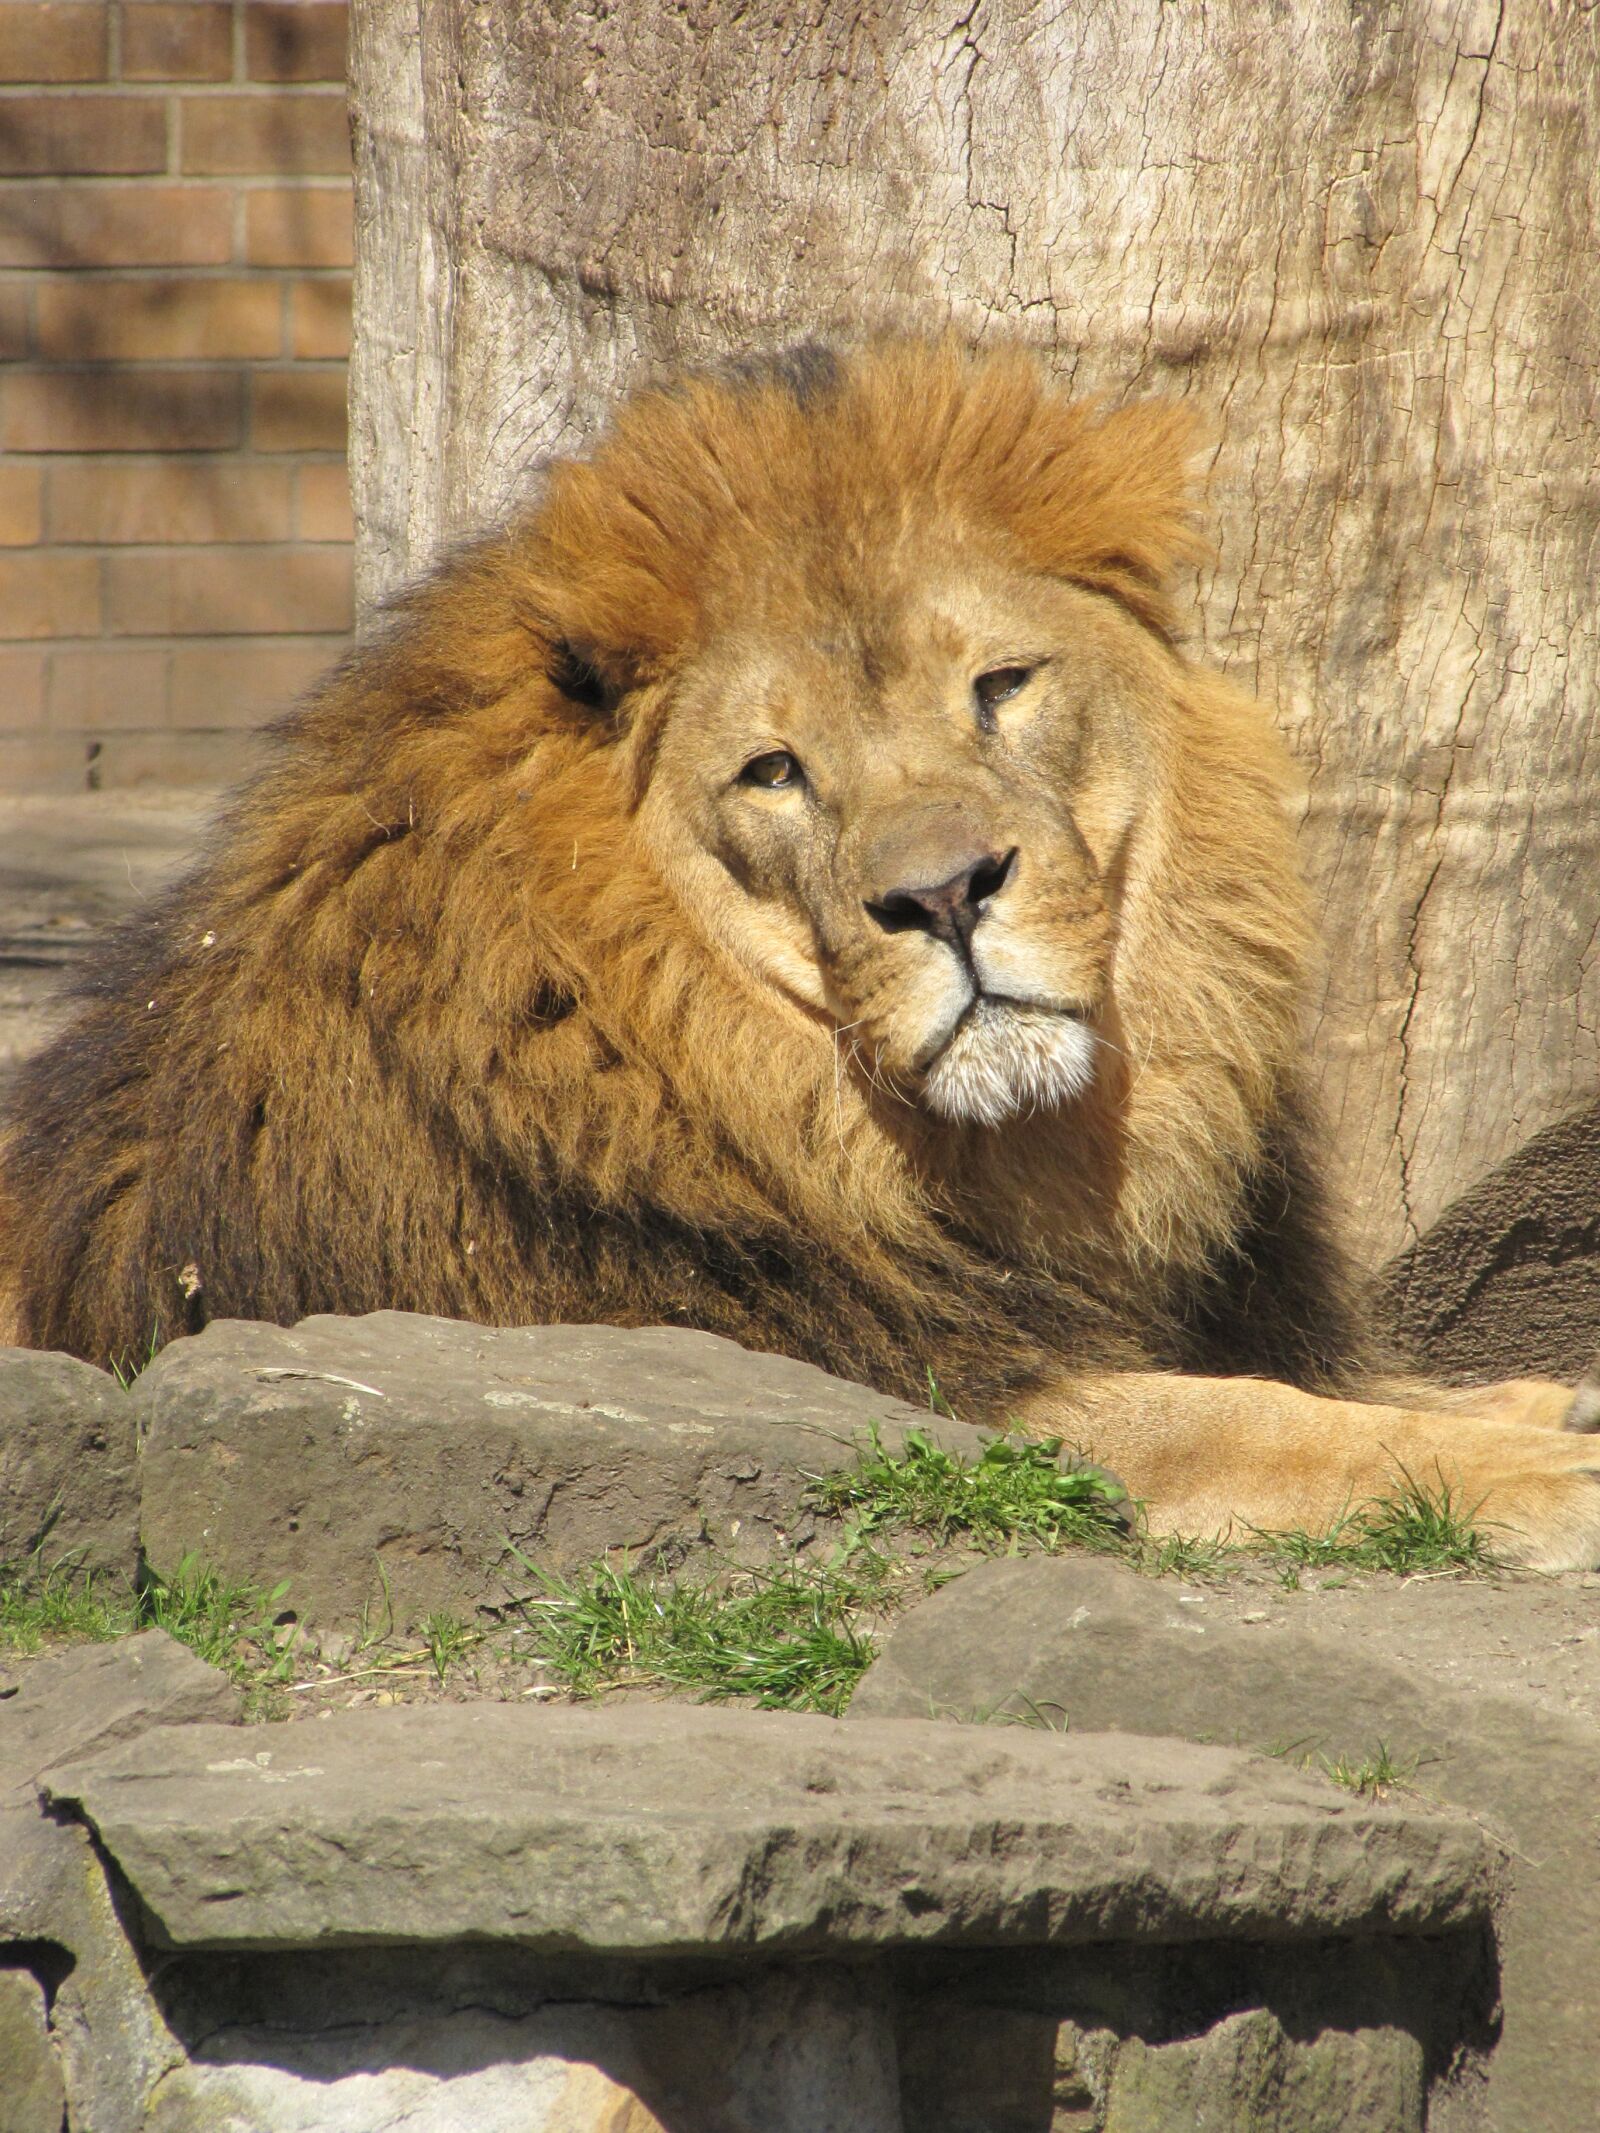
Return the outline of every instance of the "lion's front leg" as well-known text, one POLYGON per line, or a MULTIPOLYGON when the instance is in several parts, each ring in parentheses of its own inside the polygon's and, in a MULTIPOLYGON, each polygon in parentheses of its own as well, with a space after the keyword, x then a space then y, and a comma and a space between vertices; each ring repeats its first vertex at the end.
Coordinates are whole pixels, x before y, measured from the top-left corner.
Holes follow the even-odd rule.
POLYGON ((1250 1527, 1323 1532, 1354 1506, 1391 1493, 1408 1476, 1421 1488, 1448 1487, 1453 1500, 1484 1529, 1505 1559, 1547 1570, 1600 1565, 1600 1444, 1591 1436, 1553 1428, 1543 1431, 1474 1414, 1440 1412, 1319 1397, 1267 1380, 1136 1373, 1074 1379, 1034 1397, 1019 1418, 1030 1431, 1063 1435, 1113 1472, 1146 1504, 1152 1532, 1223 1536, 1250 1527))

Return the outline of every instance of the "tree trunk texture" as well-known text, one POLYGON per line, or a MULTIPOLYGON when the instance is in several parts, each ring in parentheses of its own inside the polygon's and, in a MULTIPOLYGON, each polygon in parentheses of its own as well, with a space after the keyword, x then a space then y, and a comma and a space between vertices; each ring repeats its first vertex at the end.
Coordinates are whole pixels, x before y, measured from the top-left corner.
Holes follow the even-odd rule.
POLYGON ((1476 1369, 1452 1348, 1452 1328, 1550 1281, 1555 1330, 1507 1333, 1506 1358, 1570 1370, 1600 1341, 1600 1109, 1572 1122, 1600 1086, 1600 9, 1535 0, 965 0, 945 13, 915 0, 689 0, 671 7, 592 0, 356 0, 352 66, 359 223, 352 451, 362 590, 369 603, 529 493, 546 456, 581 447, 616 394, 640 374, 798 338, 890 327, 1024 336, 1076 391, 1188 398, 1208 417, 1214 562, 1194 574, 1194 644, 1266 700, 1309 774, 1302 842, 1329 944, 1314 1045, 1339 1181, 1355 1244, 1437 1366, 1476 1369), (1562 1149, 1562 1214, 1544 1207, 1540 1145, 1562 1149), (1470 1192, 1441 1257, 1430 1240, 1443 1212, 1470 1192))

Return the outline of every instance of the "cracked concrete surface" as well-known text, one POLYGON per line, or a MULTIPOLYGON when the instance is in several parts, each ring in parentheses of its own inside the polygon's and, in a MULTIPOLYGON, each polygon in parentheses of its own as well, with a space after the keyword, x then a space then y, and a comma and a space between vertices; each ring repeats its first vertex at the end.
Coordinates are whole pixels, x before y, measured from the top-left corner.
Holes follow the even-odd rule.
POLYGON ((107 929, 179 872, 195 851, 217 797, 201 791, 137 790, 63 795, 0 796, 0 1092, 17 1065, 59 1027, 67 1009, 61 994, 107 929))

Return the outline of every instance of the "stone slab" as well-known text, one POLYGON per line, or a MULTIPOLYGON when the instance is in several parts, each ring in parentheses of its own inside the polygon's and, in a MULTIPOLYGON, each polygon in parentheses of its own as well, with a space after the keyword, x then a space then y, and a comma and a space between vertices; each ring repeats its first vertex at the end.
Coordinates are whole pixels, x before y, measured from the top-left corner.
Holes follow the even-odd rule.
MULTIPOLYGON (((58 1948, 68 1958, 50 2010, 51 2052, 71 2098, 71 2124, 98 2133, 143 2133, 145 2101, 154 2083, 183 2057, 150 1994, 138 1957, 126 1938, 101 1862, 84 1827, 53 1820, 42 1811, 34 1780, 48 1762, 112 1749, 151 1728, 233 1718, 240 1709, 240 1692, 227 1678, 158 1630, 105 1645, 80 1647, 49 1658, 18 1662, 16 1694, 0 1703, 0 1950, 58 1948)), ((47 2112, 49 2076, 41 2074, 47 2112)), ((59 2109, 50 2132, 59 2133, 59 2109)))
POLYGON ((1491 2062, 1482 2123, 1500 2133, 1592 2133, 1600 2113, 1600 1827, 1595 1808, 1596 1729, 1525 1700, 1462 1695, 1421 1673, 1379 1662, 1347 1640, 1268 1622, 1235 1623, 1206 1614, 1202 1588, 1141 1577, 1103 1559, 1069 1556, 987 1563, 949 1586, 897 1623, 851 1703, 850 1721, 877 1724, 894 1715, 983 1721, 1041 1712, 1058 1724, 1363 1759, 1383 1743, 1401 1767, 1420 1758, 1415 1783, 1428 1797, 1468 1810, 1496 1842, 1509 1892, 1497 1925, 1504 2007, 1504 2030, 1491 2062))
POLYGON ((65 1560, 130 1580, 137 1566, 139 1490, 135 1422, 130 1399, 112 1375, 64 1354, 0 1347, 0 1564, 16 1565, 36 1556, 46 1569, 65 1560))
POLYGON ((0 1799, 18 1794, 31 1800, 34 1780, 49 1765, 92 1755, 158 1726, 237 1719, 241 1708, 241 1691, 227 1677, 161 1630, 151 1630, 107 1644, 81 1646, 23 1665, 16 1694, 0 1705, 0 1799))
POLYGON ((37 1979, 24 1969, 0 1970, 0 2133, 62 2133, 65 2099, 58 2057, 49 2032, 45 1995, 37 1979))
POLYGON ((1464 1820, 1365 1804, 1271 1760, 1186 1744, 897 1722, 844 1727, 821 1717, 663 1705, 604 1710, 486 1705, 354 1711, 280 1733, 172 1726, 43 1779, 51 1802, 80 1810, 140 1898, 153 1944, 179 1949, 499 1939, 551 1953, 852 1952, 911 1946, 1044 1946, 1093 1941, 1432 1933, 1483 1918, 1493 1895, 1493 1868, 1481 1834, 1464 1820))
POLYGON ((759 1560, 797 1529, 808 1473, 842 1465, 874 1422, 897 1444, 911 1425, 974 1455, 982 1435, 785 1357, 753 1354, 720 1337, 685 1329, 558 1326, 502 1330, 389 1311, 358 1318, 312 1317, 293 1329, 224 1320, 166 1348, 136 1383, 134 1405, 144 1431, 143 1543, 152 1566, 166 1574, 191 1550, 228 1576, 272 1588, 288 1577, 286 1605, 304 1620, 330 1625, 391 1604, 401 1625, 431 1611, 493 1607, 535 1583, 513 1549, 551 1569, 571 1569, 609 1550, 668 1548, 676 1555, 700 1539, 759 1560))

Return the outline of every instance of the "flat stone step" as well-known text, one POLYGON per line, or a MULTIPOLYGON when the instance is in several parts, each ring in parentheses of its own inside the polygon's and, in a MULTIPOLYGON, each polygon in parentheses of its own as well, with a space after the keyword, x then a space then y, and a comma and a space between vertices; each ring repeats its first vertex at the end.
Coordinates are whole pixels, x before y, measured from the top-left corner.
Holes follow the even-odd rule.
POLYGON ((357 1711, 276 1729, 173 1725, 44 1776, 45 1797, 82 1813, 139 1897, 151 1942, 177 1950, 500 1941, 552 1953, 670 1956, 742 1951, 851 1955, 913 1945, 957 1948, 1434 1933, 1482 1920, 1496 1890, 1484 1837, 1466 1820, 1361 1802, 1264 1756, 1173 1741, 897 1720, 841 1724, 819 1717, 655 1704, 609 1709, 490 1705, 357 1711))

